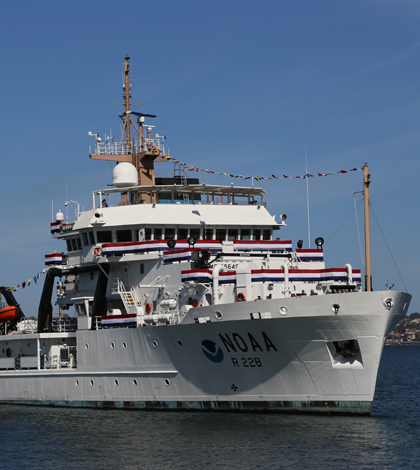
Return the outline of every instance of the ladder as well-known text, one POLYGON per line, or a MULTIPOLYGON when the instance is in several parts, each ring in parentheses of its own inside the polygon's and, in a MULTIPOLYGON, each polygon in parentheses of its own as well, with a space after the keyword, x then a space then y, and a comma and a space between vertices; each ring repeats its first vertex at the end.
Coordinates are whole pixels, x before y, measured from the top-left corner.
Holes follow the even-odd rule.
POLYGON ((130 308, 133 306, 142 306, 133 287, 132 286, 128 292, 126 289, 124 283, 117 278, 115 281, 115 286, 114 288, 120 296, 125 308, 126 312, 130 314, 130 308))

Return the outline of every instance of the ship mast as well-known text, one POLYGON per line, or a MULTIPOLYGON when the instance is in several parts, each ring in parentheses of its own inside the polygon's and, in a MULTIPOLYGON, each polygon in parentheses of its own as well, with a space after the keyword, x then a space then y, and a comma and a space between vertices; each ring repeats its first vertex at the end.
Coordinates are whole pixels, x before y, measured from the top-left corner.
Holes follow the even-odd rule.
POLYGON ((123 103, 112 103, 124 106, 124 110, 120 117, 124 123, 121 139, 119 143, 104 143, 98 138, 96 142, 96 152, 89 155, 92 159, 131 163, 136 167, 138 174, 138 186, 155 185, 154 161, 163 154, 151 137, 151 131, 154 126, 147 126, 147 138, 144 137, 143 130, 143 126, 146 118, 154 118, 157 116, 132 111, 131 107, 136 105, 131 103, 131 80, 130 57, 127 55, 124 60, 123 69, 123 103), (132 137, 131 128, 132 126, 139 137, 132 137), (133 120, 133 116, 137 116, 137 120, 138 128, 133 120))
POLYGON ((365 289, 367 291, 372 291, 372 280, 371 257, 370 232, 370 214, 369 191, 369 186, 371 182, 370 178, 369 169, 367 163, 363 166, 364 184, 363 190, 364 198, 364 214, 365 236, 365 248, 366 266, 365 289))

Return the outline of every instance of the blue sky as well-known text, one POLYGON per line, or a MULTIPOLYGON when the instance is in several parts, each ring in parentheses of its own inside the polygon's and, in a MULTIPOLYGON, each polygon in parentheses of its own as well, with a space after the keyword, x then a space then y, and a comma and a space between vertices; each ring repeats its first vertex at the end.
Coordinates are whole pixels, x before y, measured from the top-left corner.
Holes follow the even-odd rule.
MULTIPOLYGON (((44 254, 65 248, 49 236, 51 217, 69 198, 90 209, 92 190, 106 187, 111 181, 112 163, 89 160, 90 131, 120 135, 119 107, 110 104, 121 101, 122 61, 127 54, 132 58, 133 102, 144 103, 142 111, 158 115, 155 131, 166 135, 171 156, 191 165, 220 172, 263 176, 305 174, 305 145, 310 174, 325 173, 369 165, 372 176, 371 203, 381 228, 372 225, 373 289, 384 289, 387 282, 414 295, 409 312, 420 311, 418 288, 420 281, 419 231, 420 61, 420 4, 415 1, 360 0, 240 1, 80 1, 64 2, 20 0, 2 3, 1 58, 2 73, 0 126, 3 182, 0 189, 3 212, 0 285, 18 285, 37 274, 44 268, 44 254), (384 232, 392 257, 380 233, 384 232)), ((318 235, 329 241, 324 248, 328 267, 342 267, 347 262, 362 268, 354 209, 353 192, 362 190, 362 171, 309 180, 311 244, 318 235)), ((288 226, 280 232, 283 239, 302 240, 308 248, 308 236, 305 180, 261 181, 271 213, 286 213, 288 226)), ((36 314, 42 285, 32 285, 15 293, 26 315, 36 314)), ((173 164, 163 163, 156 167, 160 175, 172 175, 173 164)), ((230 184, 230 178, 213 176, 208 182, 230 184)), ((362 208, 358 206, 359 228, 363 229, 362 208)))

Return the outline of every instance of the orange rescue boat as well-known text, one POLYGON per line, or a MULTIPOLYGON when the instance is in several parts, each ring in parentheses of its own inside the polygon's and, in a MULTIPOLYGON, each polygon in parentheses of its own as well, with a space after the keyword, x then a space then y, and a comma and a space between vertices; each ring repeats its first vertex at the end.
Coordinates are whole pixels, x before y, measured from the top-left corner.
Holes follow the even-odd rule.
POLYGON ((0 309, 0 323, 4 323, 8 321, 11 321, 15 319, 17 315, 17 308, 13 306, 8 306, 0 309))

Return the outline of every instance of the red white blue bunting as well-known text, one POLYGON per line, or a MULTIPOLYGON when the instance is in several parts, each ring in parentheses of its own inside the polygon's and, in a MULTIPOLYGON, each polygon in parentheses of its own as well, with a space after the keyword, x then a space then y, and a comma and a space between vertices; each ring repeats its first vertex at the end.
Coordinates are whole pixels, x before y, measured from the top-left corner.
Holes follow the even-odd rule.
POLYGON ((137 314, 122 314, 124 315, 102 316, 101 321, 102 327, 121 327, 137 326, 137 314))
MULTIPOLYGON (((295 269, 289 271, 289 281, 310 281, 314 282, 321 281, 348 281, 348 273, 346 268, 328 268, 319 270, 295 269)), ((252 282, 284 282, 284 269, 262 269, 260 270, 251 270, 251 276, 252 282)), ((213 282, 213 276, 212 271, 208 269, 195 269, 189 270, 181 271, 181 278, 182 282, 213 282)), ((236 271, 231 271, 223 272, 219 272, 219 284, 236 283, 236 271)), ((361 282, 361 270, 355 269, 352 272, 353 281, 357 282, 361 282)))
MULTIPOLYGON (((127 254, 131 254, 142 253, 152 251, 164 251, 165 262, 181 261, 191 259, 191 253, 197 249, 203 250, 208 250, 211 252, 218 252, 222 250, 222 242, 219 240, 198 240, 192 249, 186 240, 176 240, 176 245, 173 249, 169 249, 167 244, 168 240, 150 240, 152 241, 132 242, 110 243, 102 244, 102 256, 121 256, 127 254)), ((282 252, 292 252, 292 240, 249 241, 239 240, 234 240, 233 244, 236 251, 259 251, 282 252)))
POLYGON ((323 261, 323 249, 296 249, 296 254, 298 258, 302 261, 323 261))

